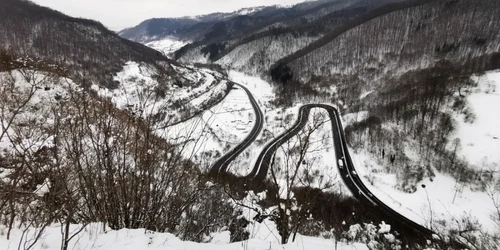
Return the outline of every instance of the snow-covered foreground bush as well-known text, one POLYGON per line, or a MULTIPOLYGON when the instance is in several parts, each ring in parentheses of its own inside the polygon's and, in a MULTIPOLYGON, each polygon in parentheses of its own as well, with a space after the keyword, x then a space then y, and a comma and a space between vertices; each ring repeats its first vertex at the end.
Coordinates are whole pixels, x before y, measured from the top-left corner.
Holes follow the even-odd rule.
POLYGON ((84 90, 69 80, 47 72, 40 72, 30 69, 18 69, 0 73, 0 84, 2 96, 0 100, 0 185, 0 222, 8 239, 17 227, 25 228, 31 231, 44 228, 56 222, 64 226, 63 234, 66 242, 72 238, 67 229, 71 223, 88 224, 94 222, 103 222, 112 229, 133 228, 145 228, 161 232, 169 231, 184 240, 202 241, 210 233, 230 225, 234 209, 218 186, 207 185, 198 168, 188 159, 182 156, 182 147, 175 147, 155 135, 147 121, 137 118, 84 90))

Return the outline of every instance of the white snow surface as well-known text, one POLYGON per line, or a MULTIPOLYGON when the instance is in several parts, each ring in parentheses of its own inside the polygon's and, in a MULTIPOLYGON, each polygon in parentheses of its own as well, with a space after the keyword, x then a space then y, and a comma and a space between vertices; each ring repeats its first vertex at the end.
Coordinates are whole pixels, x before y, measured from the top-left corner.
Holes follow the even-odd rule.
POLYGON ((49 179, 45 179, 43 183, 41 185, 37 185, 37 189, 35 190, 35 194, 40 197, 43 197, 47 192, 48 194, 49 190, 51 184, 49 179))
POLYGON ((255 115, 247 95, 241 88, 234 86, 225 99, 202 114, 179 124, 166 128, 161 128, 157 129, 157 134, 167 139, 175 144, 187 141, 186 147, 183 151, 184 156, 202 165, 207 170, 214 161, 224 153, 241 142, 249 133, 253 127, 255 115))
MULTIPOLYGON (((276 160, 279 164, 281 171, 276 174, 281 181, 280 186, 282 187, 286 186, 286 180, 287 170, 291 176, 297 164, 300 164, 299 177, 300 181, 295 185, 317 188, 327 191, 340 193, 344 195, 350 195, 350 193, 341 183, 341 179, 338 172, 336 156, 334 150, 333 137, 331 121, 326 110, 318 108, 313 108, 310 113, 308 122, 304 128, 299 134, 304 139, 310 132, 306 153, 303 160, 299 162, 299 153, 305 143, 300 141, 298 136, 293 137, 279 148, 276 153, 276 160), (303 178, 309 176, 315 176, 312 178, 303 178)), ((292 122, 286 123, 291 125, 295 122, 296 116, 292 122)), ((279 190, 283 193, 287 190, 279 190)))
MULTIPOLYGON (((242 217, 248 220, 249 224, 246 229, 249 233, 249 239, 241 242, 230 243, 230 231, 222 231, 204 236, 204 243, 183 241, 171 233, 160 233, 142 229, 125 229, 114 231, 98 223, 87 225, 69 244, 68 249, 89 250, 136 250, 147 249, 170 250, 239 250, 243 249, 262 250, 301 250, 305 249, 326 250, 334 249, 345 250, 366 250, 370 249, 364 244, 358 243, 347 243, 343 241, 339 241, 336 249, 335 240, 330 238, 309 237, 298 234, 294 242, 290 239, 288 244, 282 245, 278 230, 275 223, 268 218, 259 223, 252 219, 259 214, 270 214, 277 207, 270 207, 264 211, 255 203, 266 196, 266 192, 254 194, 251 190, 248 195, 238 203, 246 205, 242 209, 242 217)), ((10 240, 5 239, 8 228, 0 225, 0 249, 16 249, 23 237, 22 246, 27 239, 29 245, 33 236, 39 232, 35 227, 23 233, 23 229, 15 227, 12 231, 10 240)), ((54 224, 48 227, 34 246, 33 250, 60 250, 61 238, 61 225, 54 224)), ((83 228, 79 225, 71 225, 70 231, 71 235, 83 228)))
MULTIPOLYGON (((161 136, 175 143, 180 143, 184 141, 190 140, 184 151, 184 155, 194 161, 202 165, 207 170, 214 161, 244 140, 254 126, 255 114, 248 97, 244 90, 234 85, 225 99, 202 114, 187 121, 171 127, 158 129, 157 133, 161 136)), ((241 73, 232 71, 229 75, 230 80, 243 85, 249 89, 258 103, 266 117, 268 112, 270 112, 270 106, 269 102, 274 99, 273 90, 270 84, 257 77, 248 76, 241 73)), ((251 145, 250 149, 243 153, 241 158, 246 160, 245 164, 233 164, 233 166, 238 166, 238 168, 230 170, 236 174, 245 175, 250 171, 253 166, 251 163, 257 156, 265 141, 261 142, 257 142, 258 146, 251 145)), ((267 129, 266 123, 263 128, 267 129)), ((259 136, 256 141, 261 140, 259 136)), ((235 162, 241 163, 238 159, 235 162)))
MULTIPOLYGON (((298 236, 295 242, 284 245, 280 245, 272 233, 266 235, 264 231, 260 234, 253 234, 259 237, 241 242, 229 243, 229 232, 225 231, 214 235, 209 243, 201 243, 182 241, 174 235, 167 233, 158 233, 142 229, 123 229, 118 231, 104 230, 102 224, 92 224, 86 228, 70 242, 68 249, 83 250, 139 250, 146 249, 169 250, 239 250, 243 249, 262 250, 301 250, 305 249, 326 250, 335 249, 335 245, 333 240, 324 239, 302 236, 298 236)), ((59 250, 61 247, 61 228, 54 224, 45 232, 32 249, 35 250, 59 250)), ((20 229, 14 229, 10 240, 6 240, 6 228, 0 228, 0 249, 17 249, 22 233, 20 229)), ((356 243, 351 245, 339 244, 338 250, 368 250, 367 245, 356 243)), ((77 225, 72 225, 70 232, 75 232, 81 228, 77 225)), ((28 232, 28 236, 34 233, 34 228, 28 232)))
POLYGON ((498 230, 490 217, 493 213, 495 208, 493 203, 489 196, 484 192, 473 191, 468 187, 460 187, 454 178, 437 172, 435 177, 431 180, 427 178, 418 185, 415 193, 408 193, 400 191, 395 188, 397 183, 396 174, 391 174, 383 173, 381 166, 365 152, 356 152, 352 149, 349 150, 358 174, 368 188, 376 197, 399 213, 412 220, 426 227, 443 232, 458 227, 454 220, 471 216, 477 219, 484 229, 490 232, 494 232, 498 230), (444 225, 437 222, 444 222, 444 225), (425 188, 421 187, 425 184, 425 188))
POLYGON ((392 227, 384 222, 383 222, 379 225, 380 229, 378 231, 379 234, 385 234, 390 232, 391 228, 392 227))
MULTIPOLYGON (((89 250, 136 250, 147 249, 170 250, 239 250, 243 249, 262 250, 301 250, 305 249, 328 250, 332 249, 347 250, 366 250, 370 249, 364 244, 339 242, 336 248, 334 239, 329 238, 309 237, 298 234, 294 242, 290 239, 288 244, 282 245, 276 224, 268 218, 259 223, 252 219, 259 214, 270 214, 276 207, 269 208, 264 211, 256 204, 258 200, 262 199, 266 196, 265 192, 256 194, 250 191, 248 195, 238 203, 243 204, 241 216, 250 222, 246 229, 249 233, 249 239, 241 242, 230 243, 230 231, 222 231, 206 235, 203 243, 183 241, 171 233, 160 233, 142 229, 125 229, 114 231, 99 223, 95 223, 87 226, 69 243, 68 249, 89 250)), ((30 228, 23 237, 23 229, 13 228, 10 240, 6 240, 6 233, 8 229, 4 226, 0 226, 0 249, 16 249, 22 239, 22 245, 27 240, 31 245, 34 234, 38 233, 37 228, 30 228)), ((61 229, 60 225, 55 224, 48 227, 34 246, 33 250, 60 250, 61 238, 61 229)), ((77 232, 81 229, 81 225, 71 225, 70 234, 77 232)))
POLYGON ((173 53, 189 43, 191 42, 189 41, 182 41, 175 38, 168 37, 148 42, 145 45, 152 48, 157 50, 160 51, 167 56, 169 56, 173 53))
POLYGON ((369 114, 369 112, 367 111, 360 111, 360 112, 345 114, 346 115, 342 115, 342 125, 345 127, 352 124, 361 122, 362 121, 367 119, 369 114))
POLYGON ((13 91, 9 95, 12 100, 1 100, 7 102, 0 105, 0 110, 4 112, 0 118, 0 122, 4 124, 0 128, 0 142, 0 156, 9 152, 15 152, 16 149, 8 138, 9 134, 12 137, 21 136, 23 142, 16 147, 23 146, 32 152, 35 152, 44 146, 49 146, 53 145, 54 137, 42 130, 54 124, 54 114, 53 109, 57 109, 59 104, 58 97, 65 99, 70 91, 78 91, 79 89, 71 80, 64 78, 55 78, 44 72, 40 72, 29 70, 15 70, 9 73, 5 72, 0 72, 0 91, 13 91), (23 131, 26 130, 25 124, 30 124, 33 126, 28 135, 31 137, 22 137, 23 131), (13 131, 12 126, 25 128, 19 131, 13 131), (13 88, 8 87, 12 80, 13 88), (12 123, 9 128, 9 122, 12 118, 12 123), (3 128, 8 128, 4 134, 3 128), (32 93, 31 99, 27 97, 32 93))
MULTIPOLYGON (((249 174, 253 168, 259 155, 265 146, 278 136, 290 128, 298 118, 299 108, 307 103, 297 103, 293 106, 289 108, 277 108, 270 103, 275 99, 272 86, 267 82, 259 77, 249 75, 239 72, 231 71, 229 75, 230 79, 247 87, 259 104, 264 114, 265 119, 263 131, 257 138, 230 166, 230 171, 235 174, 244 176, 249 174)), ((316 124, 321 124, 311 133, 307 153, 301 165, 299 173, 299 179, 304 180, 304 169, 311 175, 318 173, 311 183, 300 183, 297 185, 305 185, 330 191, 335 191, 340 192, 346 195, 351 195, 340 182, 333 147, 333 143, 331 125, 328 114, 325 110, 316 108, 311 110, 308 122, 306 126, 310 128, 316 119, 316 124)), ((280 162, 282 172, 277 174, 281 186, 280 195, 284 195, 287 191, 285 186, 286 164, 286 154, 284 153, 288 147, 294 147, 298 146, 298 137, 294 137, 289 142, 284 144, 277 152, 277 158, 280 162)), ((296 163, 298 159, 296 155, 290 155, 289 159, 296 163)))
POLYGON ((477 169, 496 172, 500 171, 500 113, 498 109, 500 108, 500 71, 491 71, 481 76, 473 77, 473 79, 478 85, 467 98, 468 103, 476 117, 474 123, 465 123, 462 116, 457 116, 455 120, 458 127, 454 136, 460 139, 461 143, 461 150, 460 154, 463 155, 468 162, 477 169))
MULTIPOLYGON (((189 142, 183 152, 186 157, 201 165, 204 171, 208 170, 213 162, 244 140, 254 126, 255 115, 247 94, 237 86, 233 86, 227 97, 221 102, 205 112, 201 115, 174 126, 158 129, 156 133, 174 143, 189 142)), ((303 104, 299 103, 290 108, 276 108, 270 103, 275 99, 272 86, 261 78, 234 71, 230 71, 229 76, 230 80, 243 85, 251 92, 264 114, 265 121, 263 131, 251 145, 231 163, 229 171, 237 175, 244 176, 249 174, 253 168, 258 156, 266 145, 274 138, 287 130, 295 123, 298 115, 298 110, 303 104)), ((313 124, 314 117, 320 116, 324 123, 311 135, 311 144, 305 159, 309 173, 320 172, 323 178, 315 178, 315 183, 307 183, 315 187, 322 187, 328 182, 336 184, 330 190, 342 188, 342 185, 336 185, 339 181, 333 146, 332 134, 330 122, 326 112, 321 109, 313 109, 310 114, 308 126, 313 124)), ((339 190, 347 194, 348 190, 339 190)), ((290 145, 297 142, 292 140, 290 145)), ((363 117, 362 113, 359 117, 363 117)))

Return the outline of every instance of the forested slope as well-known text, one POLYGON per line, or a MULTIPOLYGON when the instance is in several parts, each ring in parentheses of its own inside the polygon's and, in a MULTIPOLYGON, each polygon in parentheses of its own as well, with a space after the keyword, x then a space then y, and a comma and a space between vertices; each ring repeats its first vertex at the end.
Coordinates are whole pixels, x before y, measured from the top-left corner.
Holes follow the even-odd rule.
POLYGON ((368 1, 330 1, 310 9, 298 13, 288 14, 284 17, 271 22, 264 26, 257 26, 247 32, 224 39, 199 41, 188 45, 176 52, 175 58, 184 61, 196 61, 201 62, 216 61, 221 64, 244 70, 250 70, 257 71, 265 69, 270 66, 268 61, 274 62, 279 59, 307 45, 332 28, 339 25, 348 20, 364 13, 372 7, 382 3, 372 3, 368 1), (268 47, 271 40, 279 43, 283 51, 271 51, 276 47, 268 47), (236 65, 245 64, 248 68, 241 68, 236 65), (264 55, 264 58, 259 58, 259 55, 264 55), (300 41, 306 41, 305 45, 300 41), (241 55, 242 51, 247 55, 241 55), (267 54, 271 58, 265 58, 267 54))
MULTIPOLYGON (((408 69, 428 68, 438 61, 446 60, 457 65, 465 65, 475 58, 499 51, 499 33, 497 29, 500 21, 497 17, 500 7, 496 1, 488 0, 479 0, 477 1, 436 1, 419 7, 409 8, 391 13, 358 26, 344 33, 323 46, 302 56, 293 56, 297 58, 284 59, 283 63, 290 65, 297 76, 309 76, 313 74, 325 76, 333 75, 337 73, 347 73, 359 69, 367 68, 367 63, 377 62, 386 65, 385 68, 396 68, 411 67, 408 69), (397 61, 398 65, 392 65, 397 61)), ((479 70, 487 65, 476 65, 479 70)))
POLYGON ((474 73, 500 68, 500 18, 500 6, 496 0, 465 1, 449 0, 432 2, 421 6, 404 9, 379 17, 346 31, 323 46, 293 60, 287 60, 270 71, 275 80, 283 82, 281 93, 285 96, 296 90, 303 96, 307 96, 307 89, 315 89, 309 93, 313 96, 319 92, 329 92, 333 102, 345 104, 345 112, 369 111, 370 117, 365 121, 347 128, 353 146, 371 151, 374 156, 380 154, 384 150, 395 155, 396 163, 384 162, 389 171, 401 174, 401 186, 408 190, 415 188, 407 178, 421 179, 425 175, 432 176, 432 168, 458 175, 472 178, 473 172, 468 172, 466 162, 459 163, 455 161, 454 152, 450 152, 448 137, 455 127, 450 116, 451 112, 468 112, 464 94, 471 85, 470 76, 474 73), (418 160, 412 159, 406 149, 411 144, 411 148, 417 148, 418 160), (388 129, 389 123, 397 126, 388 129), (393 166, 405 166, 400 169, 393 166), (336 91, 329 91, 333 86, 336 91))
POLYGON ((209 44, 203 43, 192 43, 176 53, 176 58, 186 62, 215 62, 222 65, 255 74, 260 74, 268 70, 271 66, 283 61, 288 61, 289 58, 304 54, 317 48, 319 44, 327 43, 337 36, 358 25, 372 19, 390 12, 416 5, 423 4, 433 0, 401 1, 392 0, 384 1, 334 1, 310 10, 302 15, 297 17, 274 23, 253 33, 237 37, 233 39, 214 42, 209 44))
POLYGON ((0 34, 0 49, 20 56, 34 58, 50 63, 66 66, 73 78, 85 78, 87 82, 93 81, 98 82, 103 86, 112 87, 112 74, 121 70, 126 61, 146 62, 153 64, 157 61, 168 61, 160 53, 143 45, 122 38, 107 29, 101 24, 95 21, 75 18, 70 17, 56 11, 36 5, 28 1, 20 0, 2 0, 0 4, 0 34))
POLYGON ((231 13, 215 13, 191 17, 171 18, 155 18, 146 20, 134 27, 128 28, 118 33, 123 37, 135 41, 146 42, 154 40, 159 40, 169 37, 181 40, 193 41, 194 45, 189 45, 186 49, 192 48, 202 45, 234 38, 246 35, 274 23, 286 22, 311 12, 317 11, 331 5, 337 5, 337 2, 345 2, 345 0, 321 0, 303 2, 288 8, 277 6, 265 6, 246 8, 235 11, 231 13))

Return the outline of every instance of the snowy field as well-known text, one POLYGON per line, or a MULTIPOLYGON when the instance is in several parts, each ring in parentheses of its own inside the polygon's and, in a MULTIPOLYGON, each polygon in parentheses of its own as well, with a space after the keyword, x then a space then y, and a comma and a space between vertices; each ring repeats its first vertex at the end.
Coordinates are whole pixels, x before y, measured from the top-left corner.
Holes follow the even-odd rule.
MULTIPOLYGON (((199 116, 174 126, 158 129, 157 134, 175 143, 189 141, 184 152, 184 156, 202 164, 206 171, 214 161, 237 145, 242 142, 253 128, 255 119, 255 112, 252 107, 249 98, 243 89, 234 86, 225 99, 199 116)), ((263 131, 256 141, 233 162, 230 172, 240 175, 246 175, 252 170, 253 164, 261 150, 270 139, 293 124, 297 111, 289 110, 283 115, 280 110, 272 110, 269 103, 274 97, 271 86, 260 78, 248 76, 234 71, 229 74, 231 80, 247 87, 253 95, 264 114, 266 121, 276 121, 276 116, 288 116, 290 121, 285 125, 281 122, 274 122, 274 126, 270 126, 265 122, 263 131)))
MULTIPOLYGON (((218 104, 206 111, 200 116, 195 117, 185 122, 165 128, 161 128, 157 130, 157 134, 169 140, 174 143, 182 143, 189 140, 183 153, 187 157, 198 163, 201 163, 206 170, 218 158, 243 141, 252 129, 254 125, 255 117, 255 112, 245 91, 237 86, 233 86, 226 98, 218 104)), ((230 76, 231 80, 247 87, 253 95, 265 115, 266 120, 270 119, 267 113, 271 112, 269 102, 274 98, 271 85, 259 78, 247 76, 241 73, 231 71, 230 76)), ((230 171, 236 174, 243 175, 248 174, 252 167, 251 165, 257 156, 267 140, 262 140, 262 134, 257 138, 257 142, 251 145, 249 149, 244 152, 240 157, 246 161, 237 160, 231 165, 239 167, 234 167, 230 171)), ((270 130, 265 122, 263 131, 270 130)), ((293 112, 286 113, 296 116, 293 112)), ((294 122, 292 120, 288 127, 294 122)))
POLYGON ((250 76, 239 72, 231 71, 229 75, 230 79, 247 87, 257 101, 264 115, 264 124, 262 132, 256 139, 240 156, 236 158, 230 166, 229 171, 235 174, 245 176, 249 174, 253 168, 258 156, 267 143, 284 131, 292 126, 296 119, 299 106, 298 105, 292 109, 289 110, 275 109, 274 110, 270 102, 274 99, 273 88, 269 83, 257 77, 250 76))
MULTIPOLYGON (((202 114, 178 125, 157 129, 157 134, 175 144, 181 144, 185 146, 183 153, 185 157, 189 158, 202 166, 203 170, 208 170, 212 163, 244 140, 254 126, 255 114, 248 97, 244 91, 235 85, 227 97, 221 102, 202 114)), ((287 109, 273 107, 271 103, 275 98, 272 87, 269 83, 257 77, 250 76, 232 70, 229 75, 231 80, 243 85, 250 90, 264 114, 264 125, 263 130, 256 140, 239 156, 231 163, 229 171, 237 175, 246 176, 251 172, 258 156, 266 145, 274 138, 288 130, 296 121, 299 108, 304 104, 299 104, 287 109)), ((330 120, 326 112, 321 109, 313 109, 310 113, 308 127, 314 123, 314 118, 322 123, 311 135, 311 142, 305 159, 309 173, 321 172, 325 178, 315 183, 308 183, 312 186, 321 187, 326 182, 339 183, 336 166, 334 162, 333 144, 330 120)), ((291 139, 290 143, 283 145, 282 149, 297 142, 291 139)), ((341 185, 335 185, 331 188, 341 188, 341 185)))
POLYGON ((182 154, 187 158, 199 163, 207 170, 210 165, 225 152, 227 152, 233 147, 240 143, 249 133, 253 127, 255 115, 247 95, 241 88, 234 86, 223 101, 206 111, 201 115, 179 124, 165 128, 160 128, 156 130, 157 134, 175 144, 180 144, 188 141, 182 154))
MULTIPOLYGON (((291 139, 276 151, 276 157, 278 165, 284 168, 278 176, 280 183, 280 187, 285 187, 287 182, 285 177, 292 174, 298 163, 299 167, 297 186, 302 186, 316 188, 326 191, 340 193, 347 196, 351 195, 350 191, 343 185, 337 166, 336 157, 333 142, 333 136, 331 122, 327 111, 319 108, 315 108, 311 110, 307 124, 299 134, 291 139), (300 161, 301 149, 305 152, 304 158, 300 161), (305 143, 306 139, 309 142, 305 143)), ((281 195, 286 190, 280 190, 281 195)))
POLYGON ((174 38, 167 38, 169 37, 160 40, 156 40, 146 43, 145 45, 152 48, 157 50, 163 53, 164 55, 169 56, 173 53, 189 43, 191 42, 187 41, 181 41, 174 38))
POLYGON ((376 197, 406 217, 426 227, 443 232, 452 229, 457 229, 464 225, 455 223, 455 219, 460 220, 465 217, 469 217, 476 218, 488 232, 493 232, 497 229, 490 216, 493 214, 494 210, 493 202, 487 193, 472 191, 470 188, 466 187, 461 190, 458 187, 455 179, 446 175, 437 173, 433 180, 428 179, 424 179, 417 188, 417 192, 409 194, 395 189, 396 181, 396 174, 377 173, 371 172, 375 169, 382 169, 366 153, 353 153, 351 149, 351 154, 354 163, 359 175, 364 177, 364 183, 376 197), (424 189, 421 185, 425 185, 424 189))

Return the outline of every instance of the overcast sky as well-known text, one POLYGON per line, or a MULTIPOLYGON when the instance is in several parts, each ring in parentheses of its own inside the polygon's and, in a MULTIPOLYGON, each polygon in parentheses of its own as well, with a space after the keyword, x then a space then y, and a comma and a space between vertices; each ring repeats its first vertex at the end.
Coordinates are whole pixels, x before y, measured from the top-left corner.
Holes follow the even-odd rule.
POLYGON ((121 30, 121 29, 134 26, 144 20, 155 17, 175 17, 205 14, 216 12, 231 12, 246 7, 280 4, 281 5, 289 5, 305 1, 303 0, 204 0, 31 0, 35 3, 52 8, 74 17, 82 17, 97 20, 101 22, 109 28, 113 30, 121 30))

